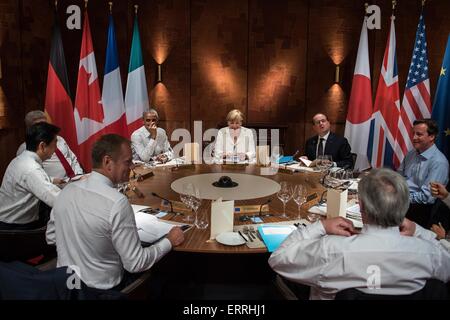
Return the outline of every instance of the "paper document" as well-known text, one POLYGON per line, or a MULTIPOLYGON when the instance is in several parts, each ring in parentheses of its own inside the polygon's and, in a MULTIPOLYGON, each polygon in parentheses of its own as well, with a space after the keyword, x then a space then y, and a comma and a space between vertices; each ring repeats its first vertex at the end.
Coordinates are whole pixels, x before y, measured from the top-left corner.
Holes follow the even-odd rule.
POLYGON ((303 163, 306 167, 310 167, 310 166, 313 161, 300 157, 299 159, 301 163, 303 163))
POLYGON ((149 243, 152 243, 160 239, 166 235, 174 226, 174 224, 167 223, 160 220, 154 216, 143 212, 139 212, 135 215, 137 230, 138 228, 138 234, 141 241, 149 243))
POLYGON ((279 166, 283 168, 285 168, 284 167, 289 170, 296 171, 302 171, 313 172, 315 171, 314 168, 303 166, 298 163, 293 164, 284 166, 279 166))

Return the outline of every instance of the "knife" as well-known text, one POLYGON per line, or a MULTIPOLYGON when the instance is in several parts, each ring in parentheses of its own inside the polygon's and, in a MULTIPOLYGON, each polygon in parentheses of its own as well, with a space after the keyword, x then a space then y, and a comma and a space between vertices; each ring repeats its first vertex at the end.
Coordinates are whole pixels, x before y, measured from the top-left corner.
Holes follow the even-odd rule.
POLYGON ((242 231, 238 231, 239 235, 247 242, 250 241, 240 232, 242 231))

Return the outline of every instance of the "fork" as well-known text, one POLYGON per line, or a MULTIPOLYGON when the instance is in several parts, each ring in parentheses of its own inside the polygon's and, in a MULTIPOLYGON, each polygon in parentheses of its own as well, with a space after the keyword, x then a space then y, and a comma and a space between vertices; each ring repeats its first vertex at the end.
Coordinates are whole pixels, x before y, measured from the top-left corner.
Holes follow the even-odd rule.
POLYGON ((250 242, 253 242, 253 236, 249 230, 249 229, 246 225, 243 229, 244 234, 247 235, 248 239, 249 237, 250 242))
POLYGON ((257 235, 258 239, 262 241, 262 239, 259 233, 259 232, 256 231, 253 226, 250 226, 249 229, 250 233, 252 234, 255 239, 256 239, 256 237, 257 235), (255 235, 256 233, 256 236, 255 235))

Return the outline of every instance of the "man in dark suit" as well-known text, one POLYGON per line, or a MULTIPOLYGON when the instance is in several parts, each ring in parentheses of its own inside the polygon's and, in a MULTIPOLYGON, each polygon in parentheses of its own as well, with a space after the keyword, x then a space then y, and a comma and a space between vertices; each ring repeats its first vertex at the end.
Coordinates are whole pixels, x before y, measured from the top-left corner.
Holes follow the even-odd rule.
POLYGON ((353 161, 351 153, 351 148, 346 138, 338 135, 330 131, 330 123, 326 115, 319 113, 312 118, 314 132, 318 134, 306 140, 305 153, 309 160, 315 160, 318 155, 331 155, 335 166, 346 168, 353 168, 353 161))

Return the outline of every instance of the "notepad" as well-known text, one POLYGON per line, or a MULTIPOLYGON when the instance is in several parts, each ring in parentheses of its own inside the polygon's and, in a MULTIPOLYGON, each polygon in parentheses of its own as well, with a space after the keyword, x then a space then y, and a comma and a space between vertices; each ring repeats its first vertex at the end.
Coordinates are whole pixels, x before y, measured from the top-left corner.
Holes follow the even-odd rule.
POLYGON ((265 225, 263 226, 258 226, 258 230, 269 252, 275 251, 281 244, 297 227, 290 225, 265 225))

